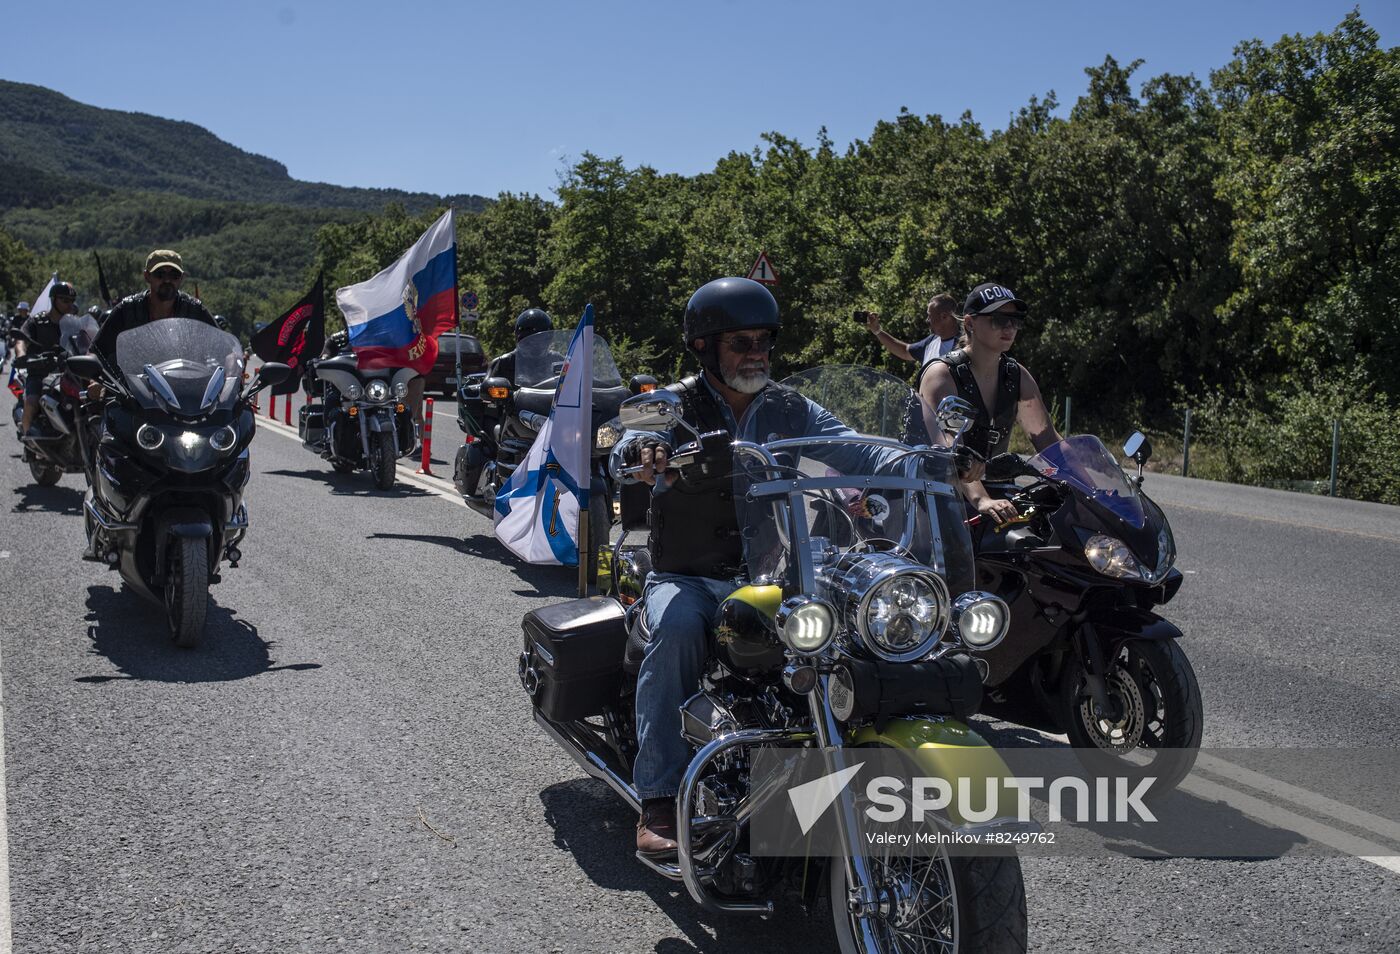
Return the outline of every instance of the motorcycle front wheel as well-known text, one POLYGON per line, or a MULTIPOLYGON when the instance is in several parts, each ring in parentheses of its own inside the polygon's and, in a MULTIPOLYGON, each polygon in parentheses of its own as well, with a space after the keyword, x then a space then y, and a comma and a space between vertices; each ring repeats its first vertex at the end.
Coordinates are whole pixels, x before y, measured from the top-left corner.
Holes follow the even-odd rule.
POLYGON ((1023 954, 1027 948, 1027 921, 1025 888, 1017 856, 953 857, 940 847, 937 854, 905 854, 896 848, 866 858, 879 891, 888 902, 885 913, 857 919, 845 904, 850 892, 844 860, 834 857, 829 864, 829 898, 840 954, 922 954, 929 951, 951 954, 1023 954), (862 925, 870 926, 870 943, 866 943, 862 925))
POLYGON ((203 633, 209 597, 208 541, 203 538, 173 538, 167 550, 167 568, 165 576, 164 601, 172 637, 177 645, 183 648, 192 648, 198 644, 203 633))
POLYGON ((57 484, 63 475, 63 470, 59 467, 47 464, 40 460, 30 460, 29 465, 34 481, 41 486, 48 487, 57 484))
POLYGON ((371 437, 370 461, 375 487, 380 490, 388 490, 393 488, 396 475, 396 462, 389 433, 380 432, 371 437))
POLYGON ((1124 641, 1112 659, 1106 678, 1108 695, 1118 710, 1116 720, 1099 716, 1087 688, 1081 663, 1073 661, 1061 681, 1058 716, 1080 761, 1093 772, 1135 778, 1156 777, 1150 796, 1168 792, 1188 775, 1195 762, 1203 731, 1203 712, 1199 686, 1189 661, 1176 640, 1134 640, 1124 641))

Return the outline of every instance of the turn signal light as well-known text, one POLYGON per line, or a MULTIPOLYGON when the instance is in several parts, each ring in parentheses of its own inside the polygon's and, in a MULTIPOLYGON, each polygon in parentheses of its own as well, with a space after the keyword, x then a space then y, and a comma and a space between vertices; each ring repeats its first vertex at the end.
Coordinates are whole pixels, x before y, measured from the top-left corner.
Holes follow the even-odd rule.
POLYGON ((509 395, 509 389, 505 387, 491 387, 487 389, 487 393, 490 398, 500 400, 506 399, 509 395))
POLYGON ((405 410, 405 405, 401 403, 398 403, 395 408, 397 413, 403 413, 405 410))
POLYGON ((656 383, 644 383, 639 386, 640 393, 647 393, 655 391, 657 387, 656 383))
POLYGON ((358 415, 359 411, 358 407, 352 405, 348 411, 349 416, 354 417, 358 415))

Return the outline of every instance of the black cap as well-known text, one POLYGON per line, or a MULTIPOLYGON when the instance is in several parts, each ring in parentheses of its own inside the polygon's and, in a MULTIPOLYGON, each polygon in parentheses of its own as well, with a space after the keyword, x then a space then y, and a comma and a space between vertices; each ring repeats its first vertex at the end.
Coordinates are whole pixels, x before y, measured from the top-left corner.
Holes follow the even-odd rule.
POLYGON ((966 299, 963 311, 963 315, 979 315, 996 311, 1008 303, 1014 305, 1017 310, 1024 314, 1027 310, 1026 303, 1016 298, 1014 292, 1002 285, 988 282, 976 286, 966 299))

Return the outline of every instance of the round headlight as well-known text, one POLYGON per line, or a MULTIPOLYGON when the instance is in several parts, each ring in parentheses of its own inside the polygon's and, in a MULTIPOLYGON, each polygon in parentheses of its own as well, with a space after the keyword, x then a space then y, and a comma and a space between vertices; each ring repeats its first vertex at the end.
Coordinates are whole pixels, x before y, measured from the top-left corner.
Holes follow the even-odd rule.
POLYGON ((165 435, 160 429, 150 424, 144 424, 137 430, 136 441, 141 448, 148 451, 153 451, 157 449, 164 443, 165 435))
POLYGON ((351 383, 346 391, 346 397, 351 400, 358 400, 363 396, 364 391, 360 384, 356 383, 351 383))
POLYGON ((835 614, 825 602, 809 597, 798 596, 785 599, 776 617, 780 638, 793 651, 804 654, 814 654, 821 651, 829 642, 834 632, 835 614))
POLYGON ((401 400, 406 397, 408 389, 407 383, 403 382, 398 382, 394 387, 394 392, 397 398, 401 400))
POLYGON ((615 419, 598 428, 595 439, 595 448, 600 449, 607 449, 612 447, 621 439, 623 432, 617 420, 615 419))
POLYGON ((366 396, 369 401, 377 403, 387 401, 390 395, 390 386, 385 380, 373 380, 366 386, 366 396))
POLYGON ((1004 638, 1009 626, 1010 617, 1009 608, 1004 601, 989 592, 970 591, 960 595, 953 605, 953 622, 962 641, 971 649, 984 650, 992 648, 1004 638))
POLYGON ((868 642, 868 648, 877 655, 891 662, 911 661, 926 655, 947 627, 948 598, 946 586, 939 577, 920 570, 901 570, 877 584, 864 599, 859 619, 861 632, 868 642))
POLYGON ((1142 579, 1143 575, 1140 563, 1125 543, 1114 537, 1103 534, 1095 534, 1085 542, 1085 556, 1089 563, 1097 572, 1114 578, 1127 579, 1142 579))
POLYGON ((235 430, 232 426, 225 426, 210 436, 209 440, 211 447, 218 451, 223 452, 229 450, 235 445, 237 438, 237 434, 235 430))

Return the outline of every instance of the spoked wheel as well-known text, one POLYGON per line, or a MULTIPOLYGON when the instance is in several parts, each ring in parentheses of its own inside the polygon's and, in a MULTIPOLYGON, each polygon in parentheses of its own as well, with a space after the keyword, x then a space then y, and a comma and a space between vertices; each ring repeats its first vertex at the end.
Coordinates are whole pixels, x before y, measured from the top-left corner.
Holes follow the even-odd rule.
POLYGON ((381 432, 374 435, 371 440, 370 451, 370 461, 375 487, 380 490, 389 490, 394 486, 396 474, 396 459, 393 453, 390 435, 381 432))
POLYGON ((879 897, 876 914, 860 918, 849 911, 847 867, 841 858, 832 859, 829 866, 829 888, 834 927, 841 954, 1022 954, 1027 948, 1027 923, 1024 887, 1019 860, 1014 856, 950 857, 943 848, 930 855, 901 854, 912 850, 895 848, 883 856, 867 856, 879 897))
MULTIPOLYGON (((933 821, 915 823, 911 804, 906 797, 900 831, 904 838, 885 839, 865 857, 873 883, 874 899, 864 916, 852 913, 847 865, 843 858, 832 858, 828 867, 828 888, 833 923, 841 954, 1023 954, 1027 946, 1027 919, 1025 889, 1019 860, 1015 855, 951 856, 945 846, 921 844, 917 835, 938 829, 933 821)), ((858 796, 855 817, 863 819, 868 802, 858 796)))
POLYGON ((168 548, 168 566, 165 579, 164 600, 171 633, 177 645, 183 648, 191 648, 197 645, 202 636, 207 612, 209 579, 208 556, 208 540, 201 538, 174 538, 168 548))
POLYGON ((40 460, 34 459, 29 462, 31 473, 36 483, 44 487, 52 486, 58 483, 63 474, 62 468, 53 465, 47 464, 40 460))
POLYGON ((1193 670, 1183 650, 1175 640, 1130 640, 1121 645, 1105 677, 1109 697, 1116 709, 1113 719, 1099 714, 1087 688, 1081 666, 1076 661, 1061 680, 1059 715, 1077 755, 1091 771, 1134 778, 1156 777, 1150 795, 1160 795, 1172 789, 1192 770, 1203 732, 1203 713, 1199 687, 1193 670))

